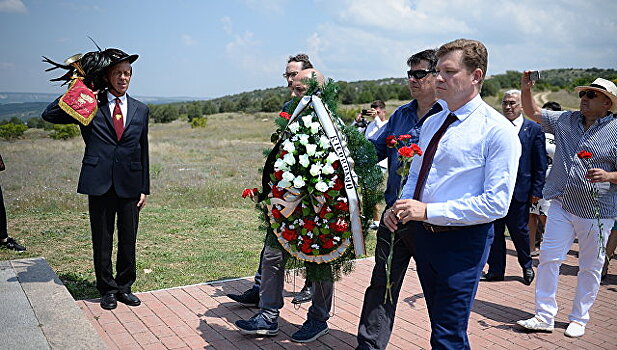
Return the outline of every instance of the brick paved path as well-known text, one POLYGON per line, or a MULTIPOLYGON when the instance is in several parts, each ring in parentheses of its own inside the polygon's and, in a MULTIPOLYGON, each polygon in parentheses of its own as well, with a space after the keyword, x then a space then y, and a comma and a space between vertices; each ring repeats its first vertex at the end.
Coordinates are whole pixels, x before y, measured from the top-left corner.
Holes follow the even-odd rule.
MULTIPOLYGON (((372 258, 358 261, 354 272, 336 284, 333 316, 329 321, 330 333, 310 344, 297 344, 290 341, 290 336, 305 319, 307 303, 297 309, 290 303, 293 284, 287 282, 285 303, 279 322, 281 331, 277 336, 269 338, 256 338, 239 334, 232 323, 241 318, 248 319, 256 310, 239 305, 226 298, 225 293, 239 293, 251 286, 251 279, 246 279, 189 286, 137 294, 143 302, 141 306, 130 308, 120 303, 114 312, 102 310, 96 300, 76 301, 88 318, 111 349, 281 349, 296 348, 319 349, 352 349, 356 344, 355 337, 364 291, 369 282, 373 264, 372 258)), ((617 261, 613 261, 607 280, 601 287, 597 300, 591 311, 591 319, 584 337, 575 339, 564 336, 575 288, 577 267, 576 251, 571 251, 561 271, 558 299, 560 309, 553 333, 526 333, 515 326, 515 320, 532 317, 535 283, 528 287, 522 283, 521 272, 515 258, 512 243, 508 241, 506 281, 480 284, 469 325, 470 341, 473 349, 617 349, 617 261)), ((412 261, 398 305, 396 322, 389 349, 428 349, 430 332, 425 303, 412 261)), ((296 283, 296 291, 304 284, 298 279, 296 283)))

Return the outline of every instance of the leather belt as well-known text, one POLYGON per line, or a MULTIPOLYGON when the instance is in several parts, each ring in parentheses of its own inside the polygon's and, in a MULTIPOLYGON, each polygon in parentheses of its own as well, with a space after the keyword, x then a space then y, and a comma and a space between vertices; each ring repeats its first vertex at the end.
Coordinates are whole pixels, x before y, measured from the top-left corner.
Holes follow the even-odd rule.
POLYGON ((468 226, 442 226, 434 225, 427 223, 423 222, 422 224, 427 231, 434 233, 439 233, 452 231, 461 229, 470 227, 468 226))

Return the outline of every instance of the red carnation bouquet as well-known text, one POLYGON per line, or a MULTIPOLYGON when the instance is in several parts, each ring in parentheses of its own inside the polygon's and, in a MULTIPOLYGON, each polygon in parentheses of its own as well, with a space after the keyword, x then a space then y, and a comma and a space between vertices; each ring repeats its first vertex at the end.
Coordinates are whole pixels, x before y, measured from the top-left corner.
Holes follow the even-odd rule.
MULTIPOLYGON (((406 134, 398 136, 391 135, 386 138, 386 144, 388 148, 397 148, 398 158, 400 165, 396 172, 401 176, 397 198, 400 198, 405 181, 404 180, 408 175, 413 157, 417 155, 421 156, 423 152, 417 144, 411 142, 411 135, 406 134)), ((389 252, 385 265, 386 273, 386 293, 384 297, 384 304, 393 301, 392 292, 391 271, 393 255, 395 234, 392 231, 390 239, 389 252)))

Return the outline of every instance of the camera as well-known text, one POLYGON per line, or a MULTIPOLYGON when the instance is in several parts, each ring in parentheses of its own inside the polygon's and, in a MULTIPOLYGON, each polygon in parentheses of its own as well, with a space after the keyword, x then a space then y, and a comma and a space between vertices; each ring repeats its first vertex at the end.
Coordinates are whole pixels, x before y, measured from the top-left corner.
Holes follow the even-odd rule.
POLYGON ((356 121, 355 124, 356 127, 361 128, 366 128, 368 124, 368 122, 366 118, 362 117, 361 119, 356 121))
POLYGON ((367 109, 362 109, 361 111, 361 115, 369 115, 369 113, 367 109))
POLYGON ((538 81, 540 79, 540 75, 539 71, 533 71, 529 72, 529 80, 532 81, 538 81))

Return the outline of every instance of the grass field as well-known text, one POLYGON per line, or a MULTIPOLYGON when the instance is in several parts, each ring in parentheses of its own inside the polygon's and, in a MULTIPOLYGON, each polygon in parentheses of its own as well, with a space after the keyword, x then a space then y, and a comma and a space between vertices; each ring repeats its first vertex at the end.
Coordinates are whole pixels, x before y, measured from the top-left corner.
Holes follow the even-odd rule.
MULTIPOLYGON (((191 129, 187 122, 179 120, 169 124, 151 124, 150 129, 151 196, 140 217, 137 250, 138 277, 133 291, 143 291, 251 275, 256 269, 264 235, 258 229, 259 219, 251 201, 242 199, 240 193, 246 187, 257 187, 260 183, 259 169, 263 166, 263 150, 270 147, 270 135, 274 128, 273 119, 276 113, 251 115, 241 114, 218 114, 210 117, 206 129, 191 129)), ((49 139, 42 130, 28 130, 24 139, 11 142, 0 141, 0 150, 8 169, 0 174, 9 220, 9 234, 28 247, 28 251, 20 255, 0 249, 0 260, 44 256, 77 300, 98 296, 94 283, 87 204, 87 196, 76 194, 76 185, 83 153, 83 141, 79 138, 63 141, 49 139)), ((368 252, 374 251, 374 234, 368 242, 368 252)))

